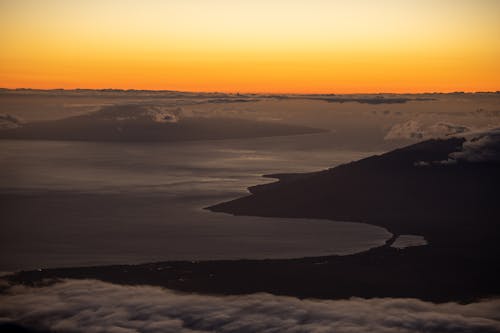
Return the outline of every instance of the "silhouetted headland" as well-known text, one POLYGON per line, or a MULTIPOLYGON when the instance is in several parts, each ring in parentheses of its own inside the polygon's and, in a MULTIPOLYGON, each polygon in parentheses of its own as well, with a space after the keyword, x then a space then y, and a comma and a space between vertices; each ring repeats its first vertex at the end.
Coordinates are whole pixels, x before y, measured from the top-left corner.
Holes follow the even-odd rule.
POLYGON ((468 242, 473 238, 495 237, 499 234, 497 222, 500 216, 500 207, 497 203, 496 194, 500 184, 500 164, 497 160, 470 162, 465 160, 455 161, 449 159, 449 155, 461 150, 466 139, 460 138, 451 138, 446 140, 430 140, 392 151, 383 155, 371 157, 323 171, 304 174, 294 174, 274 175, 280 182, 254 186, 249 189, 252 195, 216 205, 208 208, 213 211, 242 215, 273 216, 301 218, 320 218, 343 221, 360 221, 385 227, 395 234, 422 234, 433 243, 468 242))

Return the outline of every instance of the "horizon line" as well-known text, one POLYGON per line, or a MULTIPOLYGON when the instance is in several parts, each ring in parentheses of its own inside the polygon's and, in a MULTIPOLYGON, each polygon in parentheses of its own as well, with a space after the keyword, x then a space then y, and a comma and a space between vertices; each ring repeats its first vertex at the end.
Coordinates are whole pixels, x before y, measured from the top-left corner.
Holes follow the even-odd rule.
POLYGON ((159 92, 193 93, 216 94, 229 94, 236 95, 240 94, 271 95, 391 95, 407 95, 430 94, 466 94, 487 93, 496 94, 500 93, 500 90, 490 90, 486 91, 476 90, 472 90, 436 91, 406 92, 354 92, 346 93, 324 92, 276 92, 254 91, 226 91, 195 90, 191 91, 187 90, 163 89, 148 89, 126 88, 112 88, 108 87, 104 88, 43 88, 18 87, 12 88, 0 87, 0 91, 21 91, 25 90, 38 91, 64 91, 68 92, 81 90, 86 91, 114 91, 131 92, 135 91, 140 92, 159 92))

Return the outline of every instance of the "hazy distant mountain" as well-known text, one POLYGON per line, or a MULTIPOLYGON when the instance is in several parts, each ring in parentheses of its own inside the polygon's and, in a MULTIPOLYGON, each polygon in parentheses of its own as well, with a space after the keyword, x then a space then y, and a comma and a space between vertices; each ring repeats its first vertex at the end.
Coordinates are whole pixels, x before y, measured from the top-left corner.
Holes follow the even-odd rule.
POLYGON ((132 104, 106 107, 96 112, 62 119, 27 123, 13 122, 7 115, 3 117, 8 124, 0 128, 0 139, 58 140, 105 141, 170 141, 241 138, 290 135, 322 132, 323 130, 307 127, 268 122, 239 119, 235 118, 197 117, 184 116, 179 108, 163 108, 159 106, 140 105, 132 104))
POLYGON ((498 235, 498 222, 500 218, 500 206, 498 202, 498 192, 500 187, 499 130, 469 138, 452 138, 445 140, 429 140, 378 156, 374 156, 327 170, 308 174, 276 175, 281 181, 251 188, 252 195, 210 207, 211 210, 243 215, 322 218, 365 222, 383 226, 395 233, 417 233, 442 241, 474 236, 485 237, 498 235), (462 237, 458 237, 461 231, 465 232, 462 237))

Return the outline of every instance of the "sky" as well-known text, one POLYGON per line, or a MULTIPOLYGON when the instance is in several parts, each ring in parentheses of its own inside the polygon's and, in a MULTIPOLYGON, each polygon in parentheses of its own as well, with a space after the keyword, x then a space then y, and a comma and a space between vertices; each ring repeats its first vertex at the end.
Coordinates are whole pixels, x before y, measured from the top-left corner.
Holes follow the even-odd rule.
POLYGON ((500 0, 287 0, 254 0, 250 1, 212 0, 86 0, 0 0, 0 88, 109 88, 202 91, 291 93, 343 93, 485 91, 500 91, 500 0))

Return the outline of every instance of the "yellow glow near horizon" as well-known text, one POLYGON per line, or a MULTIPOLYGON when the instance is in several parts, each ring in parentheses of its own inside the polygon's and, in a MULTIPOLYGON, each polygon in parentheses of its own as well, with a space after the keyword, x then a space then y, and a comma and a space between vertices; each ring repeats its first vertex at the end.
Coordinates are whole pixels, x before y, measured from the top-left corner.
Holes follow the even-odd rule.
POLYGON ((85 1, 63 0, 0 0, 0 87, 62 88, 121 88, 205 91, 294 92, 399 92, 500 90, 500 0, 342 0, 332 1, 312 0, 220 1, 186 0, 171 1, 149 0, 91 0, 85 1))

